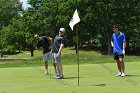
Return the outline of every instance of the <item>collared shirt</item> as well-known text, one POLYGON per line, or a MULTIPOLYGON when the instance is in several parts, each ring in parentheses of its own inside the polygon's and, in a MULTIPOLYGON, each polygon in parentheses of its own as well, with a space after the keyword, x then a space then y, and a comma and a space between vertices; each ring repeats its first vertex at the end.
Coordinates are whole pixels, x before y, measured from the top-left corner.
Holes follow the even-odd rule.
POLYGON ((50 47, 50 41, 49 37, 45 36, 41 36, 43 37, 40 37, 38 43, 37 44, 37 48, 38 48, 42 47, 43 49, 43 54, 44 54, 50 51, 52 49, 48 48, 50 47))
POLYGON ((112 39, 111 39, 114 44, 113 51, 113 53, 119 55, 124 54, 122 53, 123 49, 123 43, 127 41, 126 40, 124 33, 120 32, 118 34, 114 33, 112 36, 112 39))
POLYGON ((64 38, 64 37, 57 35, 54 40, 54 43, 52 49, 52 53, 58 53, 60 46, 60 45, 65 43, 64 38))

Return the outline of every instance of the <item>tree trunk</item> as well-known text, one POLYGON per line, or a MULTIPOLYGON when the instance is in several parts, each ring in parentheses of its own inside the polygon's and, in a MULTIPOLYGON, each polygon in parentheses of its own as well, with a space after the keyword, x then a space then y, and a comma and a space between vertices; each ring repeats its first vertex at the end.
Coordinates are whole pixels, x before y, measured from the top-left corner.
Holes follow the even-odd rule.
POLYGON ((3 52, 1 50, 1 57, 3 57, 3 52))
POLYGON ((30 45, 31 57, 35 56, 34 55, 34 48, 32 44, 30 45))

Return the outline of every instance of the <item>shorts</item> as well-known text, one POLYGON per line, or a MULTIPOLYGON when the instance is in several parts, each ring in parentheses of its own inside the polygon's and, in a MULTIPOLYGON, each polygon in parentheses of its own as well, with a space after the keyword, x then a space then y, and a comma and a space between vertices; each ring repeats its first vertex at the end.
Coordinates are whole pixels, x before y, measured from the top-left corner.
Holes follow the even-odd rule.
POLYGON ((43 54, 43 60, 44 62, 48 62, 49 58, 51 58, 51 56, 50 52, 43 54))
POLYGON ((55 63, 61 63, 61 52, 59 56, 57 56, 57 53, 52 53, 52 62, 55 63))
POLYGON ((122 54, 120 55, 114 54, 114 60, 119 60, 119 58, 124 58, 124 55, 122 54))

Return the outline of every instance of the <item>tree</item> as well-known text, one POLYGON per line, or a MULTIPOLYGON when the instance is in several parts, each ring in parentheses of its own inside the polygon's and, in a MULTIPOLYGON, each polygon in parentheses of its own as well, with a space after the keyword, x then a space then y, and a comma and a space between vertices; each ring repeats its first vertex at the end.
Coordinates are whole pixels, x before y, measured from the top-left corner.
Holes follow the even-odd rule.
POLYGON ((2 40, 0 40, 1 44, 0 48, 1 48, 1 56, 3 56, 3 52, 2 51, 3 51, 3 47, 6 47, 4 46, 6 42, 7 41, 3 41, 6 40, 5 37, 6 37, 4 33, 2 32, 6 32, 5 31, 1 31, 2 27, 4 29, 2 30, 6 29, 4 30, 9 31, 9 30, 5 30, 8 29, 9 28, 5 28, 3 27, 8 26, 11 20, 14 16, 18 16, 19 14, 20 9, 21 11, 21 2, 20 4, 19 0, 1 0, 0 5, 0 14, 1 12, 0 17, 0 38, 4 38, 2 40))
POLYGON ((19 15, 19 11, 21 10, 21 2, 20 4, 19 0, 1 0, 0 3, 0 14, 1 12, 0 17, 0 30, 3 26, 7 26, 10 22, 10 21, 12 18, 13 17, 17 15, 19 15))
MULTIPOLYGON (((77 28, 79 36, 79 46, 81 47, 86 46, 90 46, 94 47, 100 51, 104 51, 104 53, 109 54, 111 53, 110 41, 112 33, 112 29, 111 28, 113 24, 117 24, 120 28, 126 35, 127 41, 127 52, 135 52, 139 50, 140 48, 139 43, 140 45, 140 40, 139 36, 140 32, 139 30, 140 28, 140 24, 139 20, 140 20, 139 12, 140 8, 139 4, 140 4, 139 0, 120 0, 122 1, 114 0, 76 0, 63 0, 28 0, 31 5, 31 7, 21 12, 22 16, 19 15, 19 12, 20 8, 16 7, 16 12, 10 7, 12 9, 4 11, 10 11, 9 15, 8 18, 2 13, 3 16, 0 19, 1 24, 0 27, 4 29, 1 30, 1 38, 0 42, 5 42, 0 44, 0 48, 2 48, 5 44, 5 48, 7 48, 15 45, 17 50, 24 49, 33 50, 35 44, 33 35, 37 33, 41 35, 47 35, 53 38, 57 33, 58 35, 58 31, 60 27, 64 27, 66 30, 66 35, 65 35, 67 42, 67 46, 75 46, 76 40, 76 35, 75 26, 73 31, 72 32, 69 26, 69 22, 72 17, 75 10, 77 8, 81 21, 77 24, 77 28), (11 38, 7 38, 4 36, 9 36, 11 38), (7 21, 3 22, 3 19, 7 21), (12 14, 10 16, 10 13, 14 13, 12 14), (31 46, 32 47, 27 47, 27 46, 31 46)), ((0 11, 2 11, 1 9, 4 9, 0 5, 0 11)), ((6 0, 2 0, 2 2, 7 2, 6 0)), ((7 0, 13 2, 16 0, 7 0)), ((9 4, 6 3, 5 6, 9 4)))

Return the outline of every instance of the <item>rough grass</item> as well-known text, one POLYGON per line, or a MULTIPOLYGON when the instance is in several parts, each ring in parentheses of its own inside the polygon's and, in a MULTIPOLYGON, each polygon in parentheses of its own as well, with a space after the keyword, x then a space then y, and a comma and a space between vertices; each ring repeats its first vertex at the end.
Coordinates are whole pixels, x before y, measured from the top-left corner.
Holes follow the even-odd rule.
MULTIPOLYGON (((28 51, 23 51, 22 53, 14 55, 6 55, 6 57, 2 58, 0 58, 0 68, 9 67, 23 67, 38 66, 42 66, 45 64, 42 61, 42 51, 40 51, 36 50, 35 52, 34 50, 34 57, 32 57, 30 56, 30 52, 28 51)), ((114 63, 113 56, 114 55, 101 55, 101 53, 93 51, 80 50, 79 53, 79 63, 82 64, 95 64, 110 63, 114 63)), ((62 63, 65 65, 72 65, 77 64, 78 58, 77 54, 74 52, 76 51, 72 49, 74 48, 64 48, 62 55, 62 63)), ((138 56, 126 56, 125 58, 125 62, 138 62, 140 61, 140 57, 138 56)), ((51 60, 50 59, 49 64, 51 64, 51 60)))

